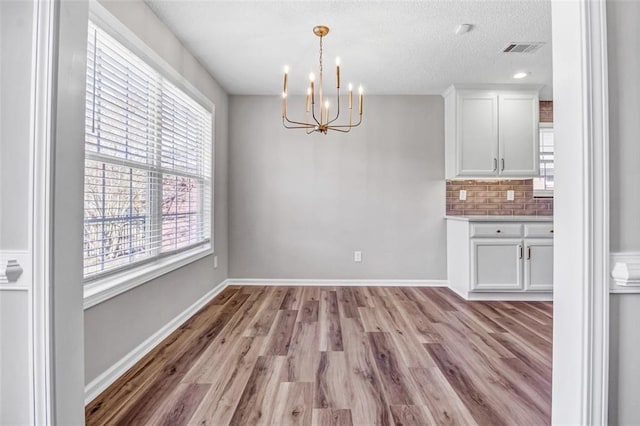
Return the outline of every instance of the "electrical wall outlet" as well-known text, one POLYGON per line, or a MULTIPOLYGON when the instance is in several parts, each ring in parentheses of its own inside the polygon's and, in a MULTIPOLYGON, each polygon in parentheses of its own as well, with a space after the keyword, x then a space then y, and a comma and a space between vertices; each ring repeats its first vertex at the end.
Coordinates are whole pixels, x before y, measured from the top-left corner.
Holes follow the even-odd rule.
POLYGON ((216 255, 213 256, 214 269, 217 269, 218 267, 218 256, 216 255))
POLYGON ((465 190, 460 190, 459 193, 459 200, 465 201, 467 196, 467 191, 465 190))
POLYGON ((362 262, 362 252, 360 251, 354 251, 354 262, 362 262))
POLYGON ((514 201, 515 196, 514 194, 514 190, 507 190, 507 200, 510 201, 514 201))

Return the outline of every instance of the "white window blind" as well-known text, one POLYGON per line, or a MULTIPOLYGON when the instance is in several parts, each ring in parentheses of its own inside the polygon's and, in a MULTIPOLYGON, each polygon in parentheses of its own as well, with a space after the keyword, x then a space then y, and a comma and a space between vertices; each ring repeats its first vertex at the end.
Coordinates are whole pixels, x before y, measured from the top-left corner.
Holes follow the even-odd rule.
POLYGON ((554 187, 554 132, 552 127, 541 127, 539 131, 540 151, 539 162, 540 160, 540 177, 533 180, 533 186, 534 192, 543 193, 547 193, 544 195, 552 195, 554 187))
POLYGON ((84 277, 91 278, 209 242, 211 238, 211 205, 212 193, 211 170, 212 114, 96 25, 90 21, 88 35, 87 65, 84 215, 84 277))

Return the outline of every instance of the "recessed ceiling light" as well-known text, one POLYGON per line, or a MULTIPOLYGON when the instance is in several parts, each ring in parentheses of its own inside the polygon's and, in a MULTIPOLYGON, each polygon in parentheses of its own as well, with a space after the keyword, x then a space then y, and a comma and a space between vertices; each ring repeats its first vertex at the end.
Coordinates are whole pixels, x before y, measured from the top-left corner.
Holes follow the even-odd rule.
POLYGON ((513 75, 514 80, 515 79, 522 79, 528 76, 530 74, 527 72, 518 72, 513 75))
POLYGON ((461 24, 456 27, 455 32, 456 35, 460 35, 468 32, 472 29, 472 25, 470 24, 461 24))

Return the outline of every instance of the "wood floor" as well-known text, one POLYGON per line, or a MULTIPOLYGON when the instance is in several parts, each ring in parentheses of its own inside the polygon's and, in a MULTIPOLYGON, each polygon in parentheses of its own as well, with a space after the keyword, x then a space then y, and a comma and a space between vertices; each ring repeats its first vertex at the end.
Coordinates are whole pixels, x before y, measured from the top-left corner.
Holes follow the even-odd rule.
POLYGON ((86 407, 86 424, 221 425, 291 424, 312 425, 427 425, 454 424, 469 425, 534 425, 550 423, 552 308, 551 302, 466 302, 446 288, 307 287, 229 287, 86 407))

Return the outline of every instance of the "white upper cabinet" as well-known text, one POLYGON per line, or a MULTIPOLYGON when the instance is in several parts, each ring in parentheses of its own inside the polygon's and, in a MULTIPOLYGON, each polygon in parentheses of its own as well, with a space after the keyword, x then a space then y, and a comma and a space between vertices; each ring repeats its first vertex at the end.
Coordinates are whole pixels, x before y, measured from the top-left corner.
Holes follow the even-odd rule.
POLYGON ((515 177, 534 177, 539 176, 539 139, 538 126, 539 102, 537 92, 512 92, 499 95, 498 103, 499 107, 498 119, 499 135, 499 146, 498 150, 500 158, 500 175, 515 177))
POLYGON ((510 90, 482 90, 460 89, 452 87, 445 95, 446 178, 535 177, 539 175, 539 156, 538 125, 539 103, 538 91, 534 89, 510 90))
POLYGON ((456 116, 460 117, 456 124, 456 131, 459 136, 459 154, 456 165, 460 176, 494 176, 497 168, 498 147, 496 142, 498 138, 498 98, 495 94, 483 92, 469 92, 458 99, 456 116))

